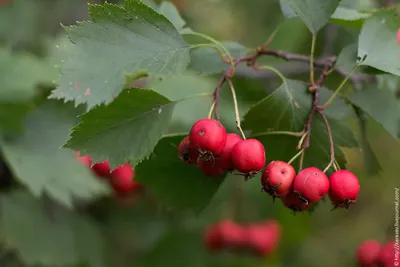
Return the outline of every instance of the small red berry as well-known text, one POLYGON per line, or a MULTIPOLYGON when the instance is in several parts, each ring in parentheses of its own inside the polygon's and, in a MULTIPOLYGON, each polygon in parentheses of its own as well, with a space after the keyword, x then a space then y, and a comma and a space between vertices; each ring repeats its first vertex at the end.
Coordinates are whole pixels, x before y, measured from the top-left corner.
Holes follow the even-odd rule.
POLYGON ((293 191, 298 194, 300 199, 305 202, 317 202, 321 200, 329 191, 330 182, 327 176, 322 171, 317 168, 313 167, 308 167, 299 172, 294 179, 293 186, 293 191))
POLYGON ((333 173, 330 177, 330 183, 329 196, 332 202, 335 207, 342 207, 348 209, 352 203, 356 203, 360 189, 360 184, 358 178, 351 172, 347 170, 340 170, 333 173))
POLYGON ((380 252, 379 251, 378 262, 379 266, 386 267, 394 267, 395 261, 395 241, 390 241, 382 246, 380 252))
POLYGON ((375 240, 368 240, 364 242, 358 247, 356 254, 358 264, 362 267, 373 267, 377 264, 381 246, 379 242, 375 240))
POLYGON ((236 169, 240 172, 245 174, 245 180, 252 177, 263 168, 266 162, 266 158, 265 149, 262 143, 256 139, 246 139, 248 140, 243 140, 239 142, 233 147, 232 152, 232 160, 236 169))
POLYGON ((140 186, 135 180, 134 182, 135 171, 130 164, 127 163, 119 166, 111 172, 111 177, 110 182, 112 186, 117 193, 122 195, 127 194, 139 188, 140 186))
POLYGON ((189 136, 187 136, 183 138, 178 147, 178 155, 182 162, 183 161, 184 163, 193 164, 197 164, 198 152, 198 150, 194 147, 190 145, 189 136))
POLYGON ((90 168, 92 164, 92 158, 89 156, 80 156, 80 151, 76 151, 75 153, 75 157, 79 160, 80 163, 90 168))
POLYGON ((269 194, 273 197, 284 197, 289 194, 292 188, 293 181, 296 175, 296 173, 294 169, 291 165, 287 163, 282 161, 277 160, 269 163, 266 167, 261 178, 261 182, 263 187, 263 191, 267 192, 269 194))
POLYGON ((92 170, 100 177, 109 177, 111 173, 110 166, 108 160, 104 160, 106 161, 96 163, 92 166, 92 170))
POLYGON ((212 226, 206 230, 205 235, 205 240, 207 248, 212 251, 216 251, 220 250, 224 248, 237 248, 242 246, 246 244, 247 232, 243 227, 237 224, 231 220, 227 219, 217 224, 212 226))
POLYGON ((311 207, 312 203, 308 202, 309 203, 305 203, 299 199, 298 195, 292 191, 285 197, 281 198, 283 203, 286 207, 290 209, 294 212, 301 212, 307 210, 311 207))
POLYGON ((247 230, 248 236, 248 243, 251 248, 258 254, 262 256, 265 256, 271 253, 276 249, 280 239, 281 233, 281 228, 278 222, 274 220, 270 220, 263 224, 250 225, 247 230))
POLYGON ((397 34, 397 39, 399 46, 400 44, 400 29, 398 29, 397 34))
POLYGON ((214 161, 217 156, 221 154, 225 146, 226 140, 226 130, 224 126, 220 122, 216 120, 205 118, 197 121, 192 127, 190 131, 189 138, 190 143, 193 147, 197 148, 203 160, 208 161, 214 161))
POLYGON ((228 133, 227 136, 225 145, 222 153, 216 159, 216 165, 222 169, 230 171, 234 169, 234 165, 232 159, 232 150, 235 145, 239 142, 243 140, 242 139, 239 135, 232 133, 228 133))
POLYGON ((207 249, 213 252, 219 251, 223 249, 224 245, 221 238, 220 231, 218 227, 218 225, 214 225, 210 227, 205 231, 205 242, 207 249))
POLYGON ((224 169, 221 168, 216 164, 210 161, 199 161, 198 165, 199 167, 203 172, 205 174, 209 176, 217 176, 221 175, 225 173, 224 169))

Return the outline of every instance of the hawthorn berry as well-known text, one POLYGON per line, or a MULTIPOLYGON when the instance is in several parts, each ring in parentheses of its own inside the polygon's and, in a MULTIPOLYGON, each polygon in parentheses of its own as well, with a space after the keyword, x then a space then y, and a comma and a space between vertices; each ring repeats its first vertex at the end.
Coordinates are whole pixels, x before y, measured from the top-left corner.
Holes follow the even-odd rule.
POLYGON ((381 248, 381 246, 379 242, 375 240, 366 240, 359 246, 356 253, 357 263, 362 267, 371 267, 375 266, 378 262, 379 255, 381 248))
POLYGON ((270 220, 262 224, 250 225, 247 230, 248 236, 248 241, 247 239, 248 244, 255 252, 261 256, 265 256, 273 252, 276 248, 279 242, 281 233, 281 228, 278 222, 274 220, 270 220))
POLYGON ((108 160, 104 160, 106 161, 96 163, 92 166, 92 170, 100 177, 109 177, 111 173, 110 166, 108 160))
POLYGON ((203 172, 205 174, 209 176, 217 176, 221 175, 225 173, 224 169, 220 168, 217 164, 213 164, 213 162, 209 161, 199 161, 198 165, 199 167, 203 172))
POLYGON ((134 182, 135 171, 130 164, 127 163, 119 166, 111 172, 111 177, 110 182, 117 194, 124 195, 129 193, 140 187, 140 183, 139 185, 135 180, 134 182))
POLYGON ((218 121, 213 119, 205 118, 197 121, 192 127, 190 131, 189 137, 189 141, 192 146, 196 148, 199 152, 199 158, 205 161, 211 161, 215 164, 215 158, 222 153, 225 146, 227 135, 225 127, 218 121))
POLYGON ((231 220, 227 219, 223 221, 206 229, 205 236, 205 241, 207 248, 211 251, 217 251, 226 248, 236 248, 241 247, 246 244, 247 239, 247 233, 245 229, 231 220))
POLYGON ((193 164, 197 164, 198 152, 198 150, 194 147, 190 145, 189 136, 187 136, 183 138, 178 147, 178 155, 182 162, 183 161, 184 163, 193 164))
POLYGON ((352 203, 356 203, 360 189, 360 184, 358 178, 351 172, 347 170, 340 170, 333 173, 330 177, 330 183, 329 196, 335 208, 339 207, 348 209, 352 203))
POLYGON ((313 167, 308 167, 299 172, 294 179, 293 184, 293 190, 298 196, 300 200, 306 203, 311 202, 317 202, 321 200, 329 191, 330 183, 328 177, 322 171, 317 168, 313 167))
POLYGON ((256 139, 247 139, 236 143, 232 150, 232 161, 235 167, 239 172, 244 173, 245 180, 252 177, 257 174, 261 170, 262 170, 266 162, 266 156, 265 149, 262 143, 256 139))
POLYGON ((400 44, 400 29, 398 29, 397 34, 397 39, 399 46, 400 44))
POLYGON ((296 175, 296 173, 294 169, 291 165, 287 163, 282 161, 277 160, 269 163, 266 167, 261 178, 262 190, 270 194, 275 200, 275 197, 284 197, 290 193, 292 187, 293 181, 296 175))
POLYGON ((394 267, 395 259, 395 241, 390 241, 382 246, 378 256, 378 262, 379 266, 386 267, 394 267))
POLYGON ((86 166, 90 168, 92 164, 92 158, 89 156, 80 156, 80 151, 76 151, 75 153, 75 157, 79 160, 79 162, 86 166))
POLYGON ((281 199, 283 203, 286 207, 290 209, 294 212, 301 212, 307 210, 311 207, 312 203, 305 203, 299 199, 298 195, 295 192, 291 191, 288 195, 282 198, 281 199))
POLYGON ((234 169, 234 165, 232 159, 232 150, 235 145, 239 142, 243 140, 242 139, 239 135, 232 133, 228 133, 227 136, 225 145, 223 150, 221 154, 216 159, 216 166, 224 170, 231 171, 234 169))

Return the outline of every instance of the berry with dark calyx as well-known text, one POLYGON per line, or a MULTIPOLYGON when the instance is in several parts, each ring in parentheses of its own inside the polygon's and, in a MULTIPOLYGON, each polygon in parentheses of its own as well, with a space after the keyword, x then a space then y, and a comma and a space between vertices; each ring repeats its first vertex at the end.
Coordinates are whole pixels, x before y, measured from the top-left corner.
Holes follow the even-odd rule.
POLYGON ((340 170, 333 173, 330 177, 330 183, 329 196, 335 208, 344 208, 348 209, 352 203, 356 203, 360 189, 360 184, 358 178, 351 172, 347 170, 340 170))
POLYGON ((329 191, 330 183, 328 177, 322 171, 317 168, 313 167, 308 167, 299 172, 294 179, 293 186, 293 190, 298 196, 300 200, 306 203, 311 202, 317 202, 321 200, 329 191))
POLYGON ((293 181, 296 175, 296 173, 294 169, 291 165, 287 163, 282 161, 277 160, 269 163, 266 167, 261 178, 262 190, 268 193, 274 198, 279 197, 279 198, 284 197, 290 193, 292 186, 293 181))
POLYGON ((378 262, 379 255, 381 248, 381 246, 379 242, 375 240, 365 240, 358 248, 356 254, 357 259, 357 263, 362 267, 375 267, 378 262))
POLYGON ((269 220, 263 224, 250 225, 247 230, 248 236, 248 246, 252 248, 258 255, 262 256, 266 256, 271 253, 275 251, 280 240, 281 233, 281 229, 280 225, 277 221, 273 220, 269 220))
POLYGON ((92 170, 100 177, 109 177, 111 173, 110 166, 108 160, 104 160, 106 161, 96 163, 92 166, 92 170))
POLYGON ((192 127, 190 131, 189 137, 190 145, 198 149, 199 153, 199 159, 206 161, 211 161, 215 165, 215 158, 221 154, 225 146, 227 136, 225 127, 218 121, 213 119, 205 118, 197 121, 192 127))
POLYGON ((248 140, 243 140, 239 142, 233 147, 232 152, 232 160, 235 167, 238 171, 244 174, 246 180, 253 177, 261 170, 262 170, 266 162, 266 158, 265 149, 262 143, 256 139, 246 139, 248 140))
POLYGON ((190 145, 189 136, 187 136, 183 138, 178 147, 178 156, 184 163, 191 164, 197 164, 198 152, 198 150, 194 147, 190 145))
POLYGON ((208 176, 219 176, 224 174, 225 172, 225 170, 221 168, 216 164, 212 164, 214 163, 210 161, 199 161, 198 165, 199 167, 203 172, 205 174, 208 176))
POLYGON ((139 184, 134 180, 135 172, 134 168, 129 164, 127 163, 119 166, 111 172, 111 175, 110 182, 115 191, 118 195, 124 195, 128 194, 137 189, 140 188, 140 184, 139 184))
POLYGON ((298 195, 294 192, 292 191, 286 196, 282 198, 281 199, 283 203, 287 208, 291 209, 294 213, 298 212, 302 212, 307 210, 311 207, 312 203, 305 203, 299 199, 298 195))
POLYGON ((80 156, 80 151, 76 151, 75 153, 75 157, 79 160, 79 162, 86 166, 90 168, 92 164, 92 158, 89 156, 80 156))
POLYGON ((228 133, 227 136, 225 145, 223 151, 218 157, 215 161, 216 161, 215 165, 222 169, 229 171, 231 171, 235 168, 232 159, 232 150, 235 145, 239 142, 243 140, 242 139, 239 135, 232 133, 228 133))
POLYGON ((394 267, 395 259, 395 241, 390 241, 382 246, 378 257, 378 266, 383 267, 394 267))

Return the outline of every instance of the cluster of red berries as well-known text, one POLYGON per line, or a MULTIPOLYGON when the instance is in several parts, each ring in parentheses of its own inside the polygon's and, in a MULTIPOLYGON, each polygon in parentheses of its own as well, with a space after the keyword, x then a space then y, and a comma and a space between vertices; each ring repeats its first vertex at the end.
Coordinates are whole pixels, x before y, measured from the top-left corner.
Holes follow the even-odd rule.
POLYGON ((268 193, 274 198, 280 198, 285 206, 295 211, 304 211, 310 208, 313 203, 316 203, 328 194, 335 208, 349 208, 351 204, 356 202, 360 189, 359 181, 353 173, 347 170, 339 170, 333 173, 329 178, 320 169, 313 167, 309 167, 302 170, 296 175, 294 168, 288 163, 281 161, 272 161, 266 167, 261 178, 262 190, 268 193))
POLYGON ((75 155, 83 165, 90 167, 96 176, 103 179, 107 179, 111 186, 118 195, 126 195, 140 188, 142 186, 134 180, 135 174, 135 169, 128 163, 119 166, 112 171, 111 170, 108 160, 101 162, 96 163, 92 166, 92 158, 89 156, 80 156, 80 152, 78 150, 75 155))
MULTIPOLYGON (((398 266, 400 262, 398 255, 396 260, 395 241, 390 241, 385 244, 381 245, 378 241, 374 240, 365 240, 358 248, 356 254, 357 262, 360 267, 391 267, 398 266)), ((398 243, 397 246, 398 249, 398 243)))
POLYGON ((225 128, 219 121, 206 118, 197 121, 192 127, 189 134, 180 143, 178 149, 179 156, 182 161, 186 163, 196 165, 207 175, 221 175, 227 172, 231 172, 235 169, 243 175, 246 180, 252 177, 264 168, 266 161, 266 156, 264 147, 262 143, 255 139, 249 139, 243 140, 239 135, 232 133, 227 133, 225 128))
POLYGON ((282 230, 280 224, 274 220, 269 220, 263 223, 240 225, 230 220, 224 220, 217 224, 213 225, 206 229, 205 234, 205 243, 208 249, 213 252, 218 252, 224 250, 239 252, 251 252, 263 257, 268 255, 274 252, 280 240, 282 230))

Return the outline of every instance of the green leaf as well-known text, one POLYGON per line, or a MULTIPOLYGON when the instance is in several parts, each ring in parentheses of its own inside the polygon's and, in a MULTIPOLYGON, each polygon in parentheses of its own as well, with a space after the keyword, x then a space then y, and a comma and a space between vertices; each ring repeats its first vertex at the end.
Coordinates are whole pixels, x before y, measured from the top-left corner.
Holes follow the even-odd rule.
POLYGON ((129 161, 134 166, 150 155, 159 140, 166 131, 172 116, 174 107, 176 103, 153 91, 145 89, 138 89, 134 88, 124 90, 110 105, 101 105, 79 117, 83 122, 72 129, 71 137, 64 146, 65 147, 81 151, 82 155, 91 155, 95 163, 109 158, 110 165, 114 167, 129 161))
POLYGON ((45 103, 29 115, 24 123, 25 131, 22 135, 15 138, 2 140, 0 144, 4 155, 17 179, 23 184, 36 196, 40 196, 46 192, 54 199, 68 207, 72 206, 73 202, 76 198, 83 200, 89 200, 109 192, 108 187, 97 179, 88 168, 79 163, 74 156, 73 152, 60 148, 68 137, 69 129, 75 125, 78 111, 73 108, 72 104, 61 105, 59 101, 52 100, 45 103))
POLYGON ((362 90, 355 90, 352 94, 347 97, 351 102, 373 118, 377 122, 382 125, 385 130, 398 140, 400 139, 400 102, 396 98, 394 93, 390 89, 386 88, 377 88, 373 85, 366 87, 362 90))
MULTIPOLYGON (((287 5, 300 17, 310 30, 312 34, 316 34, 319 30, 327 24, 331 16, 335 11, 339 4, 341 0, 328 0, 324 1, 316 0, 301 0, 303 1, 295 0, 285 0, 287 5)), ((286 11, 286 14, 291 14, 290 12, 286 11)))
POLYGON ((29 102, 17 102, 13 103, 9 102, 0 102, 0 132, 4 134, 13 134, 21 132, 23 129, 23 120, 29 112, 33 107, 33 103, 29 102))
POLYGON ((59 206, 45 199, 41 200, 35 198, 26 192, 21 191, 17 191, 8 195, 1 195, 0 200, 0 241, 10 248, 16 249, 19 255, 25 263, 30 265, 61 266, 71 265, 81 263, 88 263, 93 267, 104 267, 104 262, 103 256, 105 252, 104 245, 100 229, 96 223, 83 215, 78 215, 59 206))
POLYGON ((139 1, 133 0, 126 0, 124 8, 119 6, 107 3, 103 5, 88 5, 93 22, 82 22, 75 26, 66 28, 66 32, 74 44, 68 52, 65 64, 61 66, 62 75, 59 82, 59 87, 53 91, 51 98, 62 98, 66 100, 73 100, 76 104, 87 103, 89 109, 99 104, 111 102, 113 97, 120 93, 126 83, 126 76, 131 77, 139 73, 147 73, 151 75, 169 75, 181 73, 187 68, 190 59, 189 47, 171 23, 163 16, 139 1))
POLYGON ((344 7, 339 6, 336 10, 332 15, 330 20, 331 22, 342 26, 349 27, 362 27, 363 24, 365 20, 371 16, 371 14, 369 13, 363 13, 355 9, 344 7))
POLYGON ((136 174, 135 178, 142 184, 165 205, 184 210, 191 210, 199 214, 207 205, 213 196, 217 191, 222 180, 222 178, 206 177, 198 167, 182 163, 178 156, 177 146, 185 136, 184 134, 166 136, 158 143, 152 155, 146 160, 136 167, 136 174))
POLYGON ((343 68, 348 71, 349 71, 356 65, 357 61, 357 44, 350 44, 343 48, 339 55, 335 64, 336 69, 337 68, 343 68))
POLYGON ((383 71, 397 75, 400 75, 400 47, 397 41, 397 32, 400 27, 400 19, 396 17, 395 13, 392 11, 386 11, 373 14, 364 24, 359 36, 358 47, 358 57, 362 58, 366 55, 366 59, 361 63, 364 65, 370 66, 383 71))
MULTIPOLYGON (((277 135, 268 135, 268 131, 289 131, 298 132, 302 131, 307 120, 312 104, 312 98, 307 89, 308 87, 306 83, 300 81, 288 80, 288 87, 283 84, 270 95, 260 101, 257 105, 250 109, 244 117, 242 125, 244 129, 253 131, 251 135, 263 142, 266 148, 266 153, 269 160, 283 160, 287 161, 297 153, 296 149, 299 139, 293 136, 277 135)), ((351 130, 344 124, 340 121, 354 117, 354 112, 343 100, 336 98, 332 104, 324 111, 329 121, 335 146, 335 153, 338 161, 343 168, 346 161, 340 146, 349 147, 356 147, 357 143, 351 130)), ((315 166, 322 169, 328 165, 330 159, 329 140, 325 124, 319 115, 316 113, 312 125, 310 146, 305 153, 304 162, 304 167, 309 166, 315 166)), ((324 103, 332 93, 324 88, 320 88, 320 103, 324 103)))
POLYGON ((298 17, 296 13, 296 12, 292 11, 294 10, 290 8, 286 2, 286 0, 280 0, 280 4, 281 10, 285 18, 291 18, 298 17))
POLYGON ((178 31, 182 29, 183 29, 186 24, 186 23, 183 19, 179 13, 179 12, 172 2, 162 2, 159 8, 159 13, 165 16, 175 27, 178 31))
MULTIPOLYGON (((199 47, 191 50, 191 61, 188 68, 196 73, 201 74, 208 75, 220 73, 224 71, 229 67, 229 63, 223 62, 218 52, 214 49, 210 47, 199 47)), ((251 50, 236 42, 232 42, 228 41, 222 43, 229 52, 234 58, 244 56, 251 50)), ((227 58, 224 52, 225 58, 227 58)))

